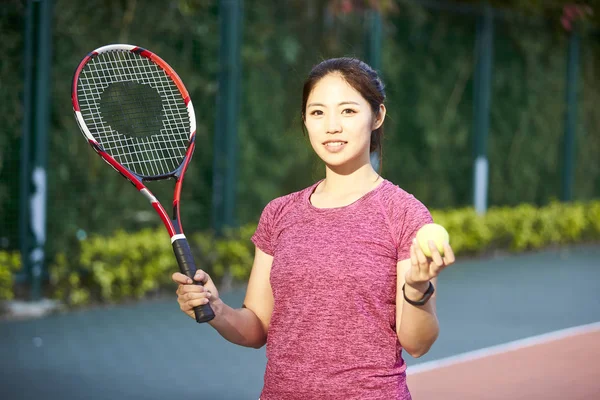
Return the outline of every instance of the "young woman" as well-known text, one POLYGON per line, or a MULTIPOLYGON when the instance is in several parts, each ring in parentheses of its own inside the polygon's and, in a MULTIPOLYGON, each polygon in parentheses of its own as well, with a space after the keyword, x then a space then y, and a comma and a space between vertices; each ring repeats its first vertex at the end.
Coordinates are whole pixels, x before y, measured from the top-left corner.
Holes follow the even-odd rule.
POLYGON ((304 85, 301 115, 312 147, 325 164, 326 177, 305 189, 273 200, 264 208, 252 240, 257 248, 243 307, 235 310, 222 301, 212 280, 205 272, 199 270, 194 279, 204 283, 204 287, 192 285, 190 279, 179 273, 173 274, 181 310, 194 319, 193 307, 210 302, 217 316, 210 323, 224 338, 238 345, 259 348, 267 344, 267 363, 261 400, 308 400, 317 399, 406 400, 411 398, 407 385, 402 350, 417 358, 425 354, 436 340, 439 330, 436 314, 434 289, 437 275, 454 261, 453 251, 447 243, 443 258, 431 242, 432 256, 427 258, 414 240, 418 228, 433 221, 427 208, 413 196, 379 175, 370 163, 370 153, 380 150, 386 112, 384 86, 374 70, 356 58, 327 59, 314 67, 304 85))

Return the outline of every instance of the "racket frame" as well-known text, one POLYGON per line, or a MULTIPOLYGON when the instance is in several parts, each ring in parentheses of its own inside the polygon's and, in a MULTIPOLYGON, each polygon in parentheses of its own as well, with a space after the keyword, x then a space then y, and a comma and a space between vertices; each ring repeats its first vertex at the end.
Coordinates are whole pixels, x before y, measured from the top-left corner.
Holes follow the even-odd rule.
MULTIPOLYGON (((142 194, 147 198, 161 219, 170 236, 171 241, 181 272, 193 279, 193 275, 196 269, 190 249, 182 227, 180 215, 180 198, 184 175, 194 152, 196 132, 196 122, 194 108, 188 92, 178 74, 159 56, 144 48, 137 46, 125 44, 111 44, 96 49, 85 56, 77 67, 73 78, 71 94, 74 114, 80 130, 90 145, 101 158, 126 179, 142 194), (135 173, 121 164, 116 159, 106 152, 102 145, 96 140, 88 128, 82 115, 77 94, 79 76, 86 65, 89 61, 100 54, 112 51, 129 51, 149 59, 161 68, 177 86, 184 100, 189 115, 190 129, 188 146, 182 162, 176 170, 167 174, 148 176, 135 173), (173 199, 173 213, 171 218, 163 206, 150 190, 144 185, 144 181, 166 180, 171 178, 175 179, 175 185, 173 199)), ((196 321, 200 323, 207 322, 214 318, 214 313, 209 305, 195 307, 196 321)), ((194 284, 202 285, 203 284, 194 280, 194 284)))

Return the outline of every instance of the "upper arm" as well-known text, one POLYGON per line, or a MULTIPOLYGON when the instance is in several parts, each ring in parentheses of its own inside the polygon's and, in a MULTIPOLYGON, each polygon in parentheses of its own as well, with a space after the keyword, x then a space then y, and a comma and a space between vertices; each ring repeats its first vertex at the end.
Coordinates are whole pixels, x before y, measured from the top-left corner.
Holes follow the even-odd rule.
POLYGON ((401 321, 403 305, 404 302, 402 288, 405 282, 405 276, 406 272, 410 269, 410 259, 406 259, 398 262, 397 265, 397 279, 396 302, 396 331, 398 334, 399 330, 401 321))
POLYGON ((266 253, 256 246, 255 249, 255 255, 244 302, 244 306, 252 311, 259 319, 266 335, 268 330, 273 309, 274 301, 272 291, 270 284, 270 274, 273 261, 273 256, 266 253))

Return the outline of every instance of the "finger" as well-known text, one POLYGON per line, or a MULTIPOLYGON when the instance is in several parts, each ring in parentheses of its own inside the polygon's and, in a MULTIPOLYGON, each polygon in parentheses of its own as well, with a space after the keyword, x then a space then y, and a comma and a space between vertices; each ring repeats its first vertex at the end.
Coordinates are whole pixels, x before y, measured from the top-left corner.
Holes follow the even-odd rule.
POLYGON ((416 248, 415 250, 416 244, 416 240, 413 240, 413 242, 410 247, 410 252, 411 264, 415 266, 418 265, 418 261, 416 253, 416 248))
POLYGON ((427 258, 420 247, 421 246, 414 246, 417 248, 415 249, 416 253, 418 262, 421 267, 425 267, 429 265, 427 258))
POLYGON ((197 270, 194 277, 194 280, 200 282, 204 285, 208 282, 209 278, 209 275, 205 272, 201 270, 197 270))
POLYGON ((187 284, 185 285, 181 285, 181 286, 178 293, 180 295, 184 295, 190 293, 202 293, 205 291, 205 287, 200 285, 187 284))
POLYGON ((445 263, 444 262, 435 243, 431 240, 430 241, 429 239, 428 244, 431 254, 431 260, 432 258, 434 264, 438 267, 443 265, 445 263))
POLYGON ((180 302, 180 309, 186 313, 192 311, 195 307, 207 304, 208 300, 204 298, 205 299, 196 299, 184 302, 180 302))
POLYGON ((444 243, 444 261, 446 265, 449 265, 455 262, 455 256, 451 247, 448 243, 444 243))
POLYGON ((207 298, 206 294, 195 294, 191 293, 193 294, 188 294, 181 296, 178 297, 177 301, 179 304, 181 309, 183 309, 192 303, 199 304, 197 303, 204 304, 204 300, 208 299, 207 298))
POLYGON ((207 298, 207 294, 206 292, 198 293, 190 292, 192 293, 186 293, 185 295, 181 296, 182 300, 187 302, 191 301, 195 301, 195 300, 207 298))
POLYGON ((190 278, 183 274, 178 272, 172 274, 172 279, 175 283, 184 284, 191 284, 192 282, 190 278))
POLYGON ((201 298, 203 299, 196 299, 188 301, 186 304, 189 308, 194 308, 198 306, 199 306, 210 303, 208 302, 210 301, 206 298, 201 298))
POLYGON ((441 265, 437 265, 436 263, 432 261, 430 264, 430 269, 429 273, 430 278, 433 278, 438 276, 442 270, 446 268, 447 265, 443 263, 441 265))

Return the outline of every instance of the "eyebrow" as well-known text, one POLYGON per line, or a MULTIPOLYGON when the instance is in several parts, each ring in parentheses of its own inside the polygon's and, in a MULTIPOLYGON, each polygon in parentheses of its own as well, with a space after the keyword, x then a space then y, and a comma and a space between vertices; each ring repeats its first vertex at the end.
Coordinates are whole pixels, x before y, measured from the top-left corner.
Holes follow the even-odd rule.
MULTIPOLYGON (((356 102, 350 101, 339 102, 338 106, 351 104, 354 105, 360 106, 360 104, 356 102)), ((325 107, 325 105, 321 103, 311 103, 307 105, 307 108, 317 106, 325 107)))

